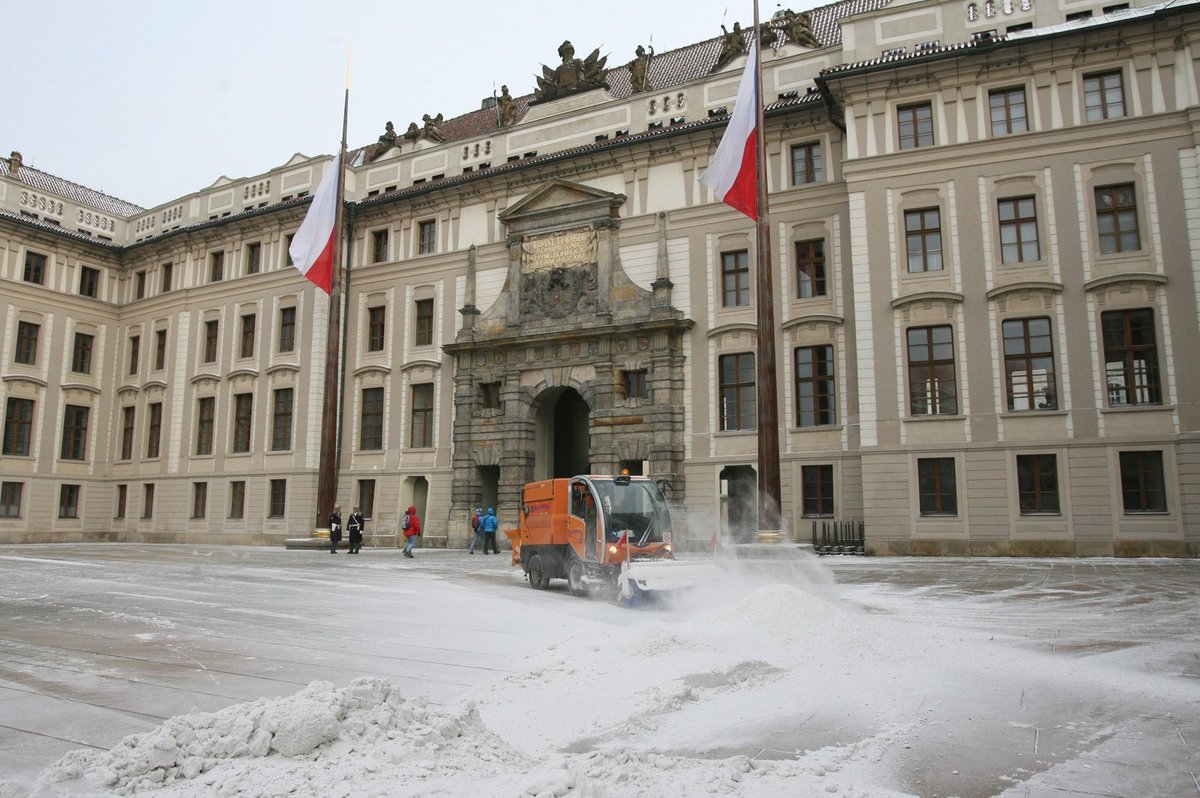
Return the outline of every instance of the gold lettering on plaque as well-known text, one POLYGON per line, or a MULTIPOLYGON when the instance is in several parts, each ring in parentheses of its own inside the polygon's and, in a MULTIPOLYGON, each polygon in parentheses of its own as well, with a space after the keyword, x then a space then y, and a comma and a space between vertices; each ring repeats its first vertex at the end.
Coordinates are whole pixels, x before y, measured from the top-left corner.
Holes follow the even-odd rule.
POLYGON ((528 273, 562 267, 575 267, 596 262, 597 239, 595 230, 587 228, 526 237, 523 242, 523 270, 528 273))

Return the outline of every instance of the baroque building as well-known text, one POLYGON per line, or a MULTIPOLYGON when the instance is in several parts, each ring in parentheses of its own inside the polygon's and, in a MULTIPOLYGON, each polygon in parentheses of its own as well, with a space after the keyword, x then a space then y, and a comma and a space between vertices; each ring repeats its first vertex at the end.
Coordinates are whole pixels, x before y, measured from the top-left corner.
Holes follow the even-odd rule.
MULTIPOLYGON (((1197 556, 1200 552, 1200 364, 1186 353, 1200 350, 1200 86, 1191 37, 1200 27, 1198 3, 846 0, 799 15, 781 11, 762 30, 784 516, 794 538, 806 540, 813 519, 861 519, 873 554, 1197 556)), ((347 171, 345 328, 338 498, 362 505, 377 542, 389 542, 404 507, 417 505, 431 545, 465 545, 470 508, 495 504, 504 526, 516 524, 522 484, 534 479, 624 468, 660 479, 690 541, 706 544, 717 529, 742 539, 756 528, 754 227, 698 183, 729 118, 752 29, 736 28, 710 40, 613 66, 596 51, 581 60, 566 41, 531 91, 456 117, 431 116, 354 151, 347 171)), ((217 183, 154 209, 141 208, 26 165, 17 152, 0 163, 0 380, 4 425, 0 477, 0 542, 107 540, 276 544, 313 528, 329 303, 288 264, 287 247, 331 158, 298 155, 259 176, 217 183)))

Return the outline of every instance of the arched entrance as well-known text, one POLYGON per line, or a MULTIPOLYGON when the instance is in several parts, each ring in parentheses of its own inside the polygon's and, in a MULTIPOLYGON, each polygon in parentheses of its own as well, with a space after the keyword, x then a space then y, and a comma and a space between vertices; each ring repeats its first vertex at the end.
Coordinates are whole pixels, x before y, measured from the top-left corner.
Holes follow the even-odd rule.
POLYGON ((571 476, 590 473, 590 407, 574 388, 553 388, 544 392, 539 399, 535 433, 535 448, 534 479, 538 480, 571 476))
POLYGON ((720 476, 723 529, 726 535, 735 542, 742 543, 754 541, 757 531, 757 475, 753 466, 747 465, 727 466, 721 470, 720 476))

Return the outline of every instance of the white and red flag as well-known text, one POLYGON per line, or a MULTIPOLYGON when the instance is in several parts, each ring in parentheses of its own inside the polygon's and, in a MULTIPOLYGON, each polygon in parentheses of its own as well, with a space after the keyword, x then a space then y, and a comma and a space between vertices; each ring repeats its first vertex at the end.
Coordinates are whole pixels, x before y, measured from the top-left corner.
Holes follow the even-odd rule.
POLYGON ((757 84, 758 36, 752 34, 747 61, 740 83, 734 111, 710 165, 700 178, 700 182, 712 188, 717 198, 754 220, 758 220, 758 204, 756 126, 759 103, 757 84))
POLYGON ((340 199, 338 193, 341 158, 340 153, 325 174, 314 195, 309 209, 289 248, 289 252, 296 268, 309 280, 328 294, 332 293, 337 212, 340 199))

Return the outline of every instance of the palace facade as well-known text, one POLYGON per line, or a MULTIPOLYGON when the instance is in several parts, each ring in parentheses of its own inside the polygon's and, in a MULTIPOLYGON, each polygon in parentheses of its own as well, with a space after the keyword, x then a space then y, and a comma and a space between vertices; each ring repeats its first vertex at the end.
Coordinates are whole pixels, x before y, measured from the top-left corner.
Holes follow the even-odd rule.
MULTIPOLYGON (((766 26, 763 63, 784 516, 793 537, 807 540, 812 520, 863 520, 868 552, 875 554, 1197 556, 1200 552, 1200 358, 1200 209, 1200 84, 1191 36, 1200 33, 1200 3, 846 0, 798 16, 784 11, 766 26)), ((522 484, 534 479, 624 468, 660 479, 690 541, 707 543, 717 529, 742 540, 756 529, 754 226, 698 182, 725 128, 744 63, 750 26, 689 46, 615 65, 564 46, 532 91, 444 121, 441 114, 354 151, 348 171, 338 500, 362 505, 377 542, 388 542, 408 504, 419 507, 429 545, 466 545, 470 509, 494 504, 505 526, 516 524, 522 484)), ((286 249, 331 158, 298 155, 259 176, 217 183, 157 208, 141 208, 26 165, 17 152, 0 163, 0 303, 0 543, 96 540, 275 544, 313 530, 329 302, 290 265, 286 249)))

